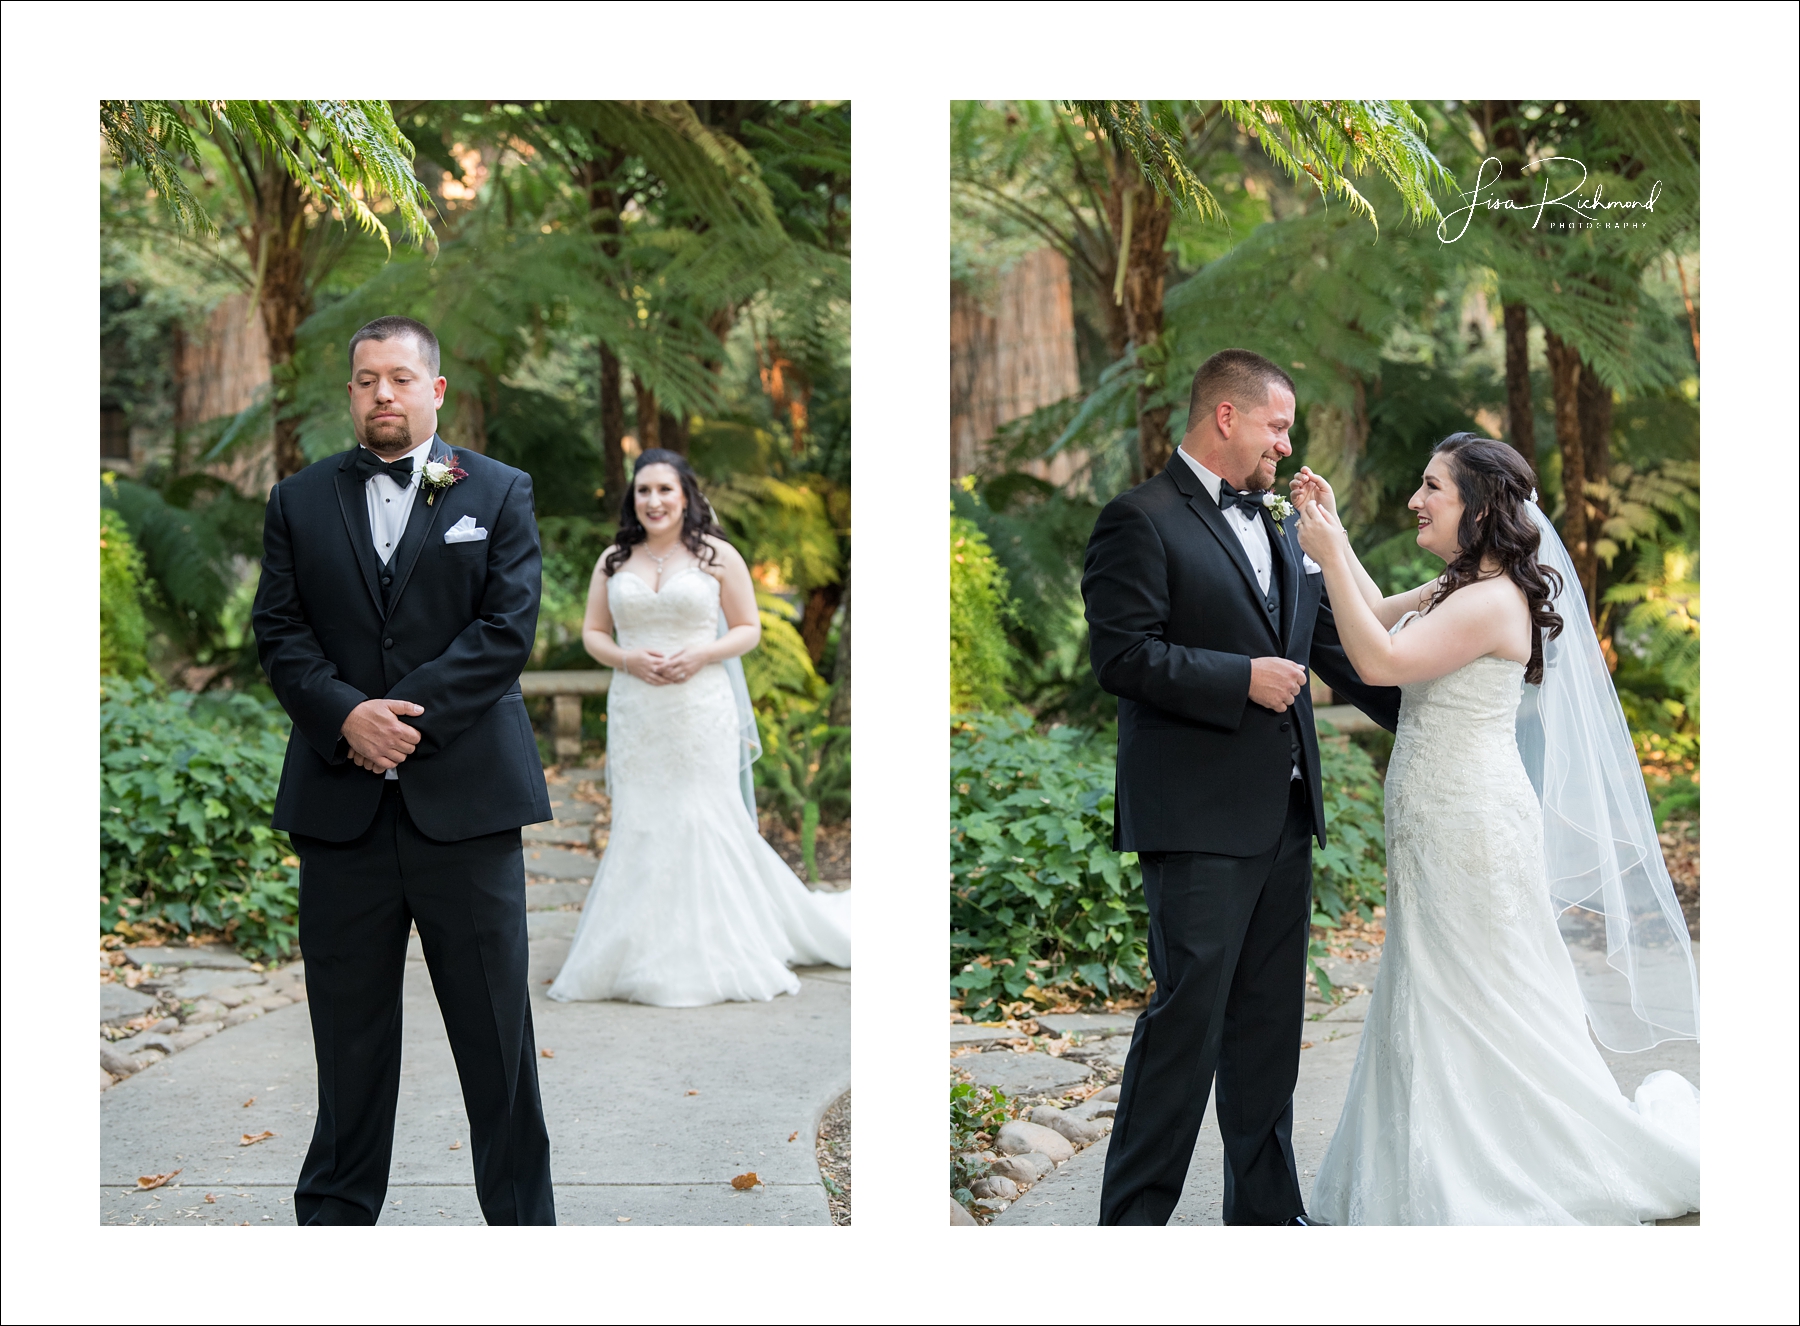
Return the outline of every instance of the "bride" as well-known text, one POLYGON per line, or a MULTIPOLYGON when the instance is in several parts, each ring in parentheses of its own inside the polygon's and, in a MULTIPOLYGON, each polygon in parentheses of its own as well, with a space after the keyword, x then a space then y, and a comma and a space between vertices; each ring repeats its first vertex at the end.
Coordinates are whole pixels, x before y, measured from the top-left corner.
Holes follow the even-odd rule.
POLYGON ((1438 444, 1409 507, 1418 514, 1418 544, 1448 564, 1435 582, 1384 598, 1350 549, 1328 484, 1304 468, 1293 484, 1302 549, 1321 566, 1344 646, 1358 674, 1372 684, 1401 686, 1403 701, 1385 789, 1389 878, 1386 945, 1340 1122, 1317 1176, 1310 1207, 1322 1224, 1635 1224, 1699 1209, 1699 1092, 1675 1072, 1650 1073, 1630 1102, 1620 1092, 1589 1031, 1612 1050, 1644 1050, 1666 1039, 1698 1037, 1698 987, 1685 925, 1668 881, 1631 743, 1566 552, 1535 504, 1530 471, 1510 446, 1460 433, 1438 444))
POLYGON ((603 553, 592 578, 582 637, 587 651, 616 674, 609 691, 607 781, 612 807, 610 838, 593 880, 570 952, 548 995, 560 1001, 622 1000, 677 1008, 772 997, 801 988, 791 965, 850 965, 850 895, 810 892, 758 833, 749 769, 760 749, 739 659, 761 640, 754 590, 744 559, 722 535, 684 457, 654 448, 638 457, 615 544, 603 553))

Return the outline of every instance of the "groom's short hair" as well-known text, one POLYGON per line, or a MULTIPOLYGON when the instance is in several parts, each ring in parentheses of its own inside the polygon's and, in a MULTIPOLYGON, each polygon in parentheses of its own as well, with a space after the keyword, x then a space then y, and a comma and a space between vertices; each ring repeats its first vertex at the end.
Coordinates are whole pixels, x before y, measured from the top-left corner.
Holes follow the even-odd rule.
POLYGON ((1201 419, 1211 417, 1220 401, 1229 401, 1241 409, 1253 409, 1267 402, 1271 386, 1279 382, 1292 394, 1295 390, 1293 380, 1274 362, 1249 350, 1232 348, 1219 351, 1208 358, 1195 373, 1191 390, 1188 423, 1189 430, 1201 419))
POLYGON ((425 361, 431 377, 437 378, 440 367, 440 349, 438 340, 429 328, 417 321, 403 316, 384 316, 371 321, 356 332, 350 340, 348 349, 352 368, 357 346, 364 341, 384 341, 399 336, 409 336, 414 339, 425 361))

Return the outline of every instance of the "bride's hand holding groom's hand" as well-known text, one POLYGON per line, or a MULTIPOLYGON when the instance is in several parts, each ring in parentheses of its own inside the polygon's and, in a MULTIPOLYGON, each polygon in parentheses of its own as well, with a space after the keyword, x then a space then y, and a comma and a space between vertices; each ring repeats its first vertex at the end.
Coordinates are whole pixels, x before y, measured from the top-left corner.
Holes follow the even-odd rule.
MULTIPOLYGON (((1327 506, 1325 501, 1310 495, 1304 502, 1296 501, 1299 512, 1298 537, 1303 552, 1328 572, 1341 566, 1348 548, 1347 534, 1332 508, 1327 506)), ((1314 480, 1322 486, 1323 480, 1314 480)))
POLYGON ((1336 517, 1335 495, 1329 483, 1305 465, 1290 479, 1290 500, 1297 510, 1316 502, 1336 517))

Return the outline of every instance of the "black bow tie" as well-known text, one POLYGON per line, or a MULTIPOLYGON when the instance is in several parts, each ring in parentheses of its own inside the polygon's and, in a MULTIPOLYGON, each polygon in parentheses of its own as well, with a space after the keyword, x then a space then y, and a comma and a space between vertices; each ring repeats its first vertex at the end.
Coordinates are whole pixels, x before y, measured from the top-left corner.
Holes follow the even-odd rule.
POLYGON ((1229 511, 1235 506, 1241 507, 1253 514, 1257 514, 1265 510, 1262 492, 1234 491, 1221 484, 1219 491, 1219 506, 1222 512, 1229 511))
POLYGON ((384 474, 403 489, 411 484, 414 473, 413 458, 409 455, 392 462, 385 462, 366 448, 359 448, 358 454, 353 463, 355 470, 365 481, 379 474, 384 474))

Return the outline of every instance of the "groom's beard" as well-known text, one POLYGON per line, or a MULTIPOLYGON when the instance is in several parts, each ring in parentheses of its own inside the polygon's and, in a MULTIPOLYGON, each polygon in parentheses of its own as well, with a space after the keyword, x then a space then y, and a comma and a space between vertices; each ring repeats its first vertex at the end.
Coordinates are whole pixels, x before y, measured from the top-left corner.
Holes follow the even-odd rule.
POLYGON ((408 419, 401 417, 367 421, 365 425, 363 443, 369 450, 381 456, 389 458, 403 454, 414 447, 408 419))

